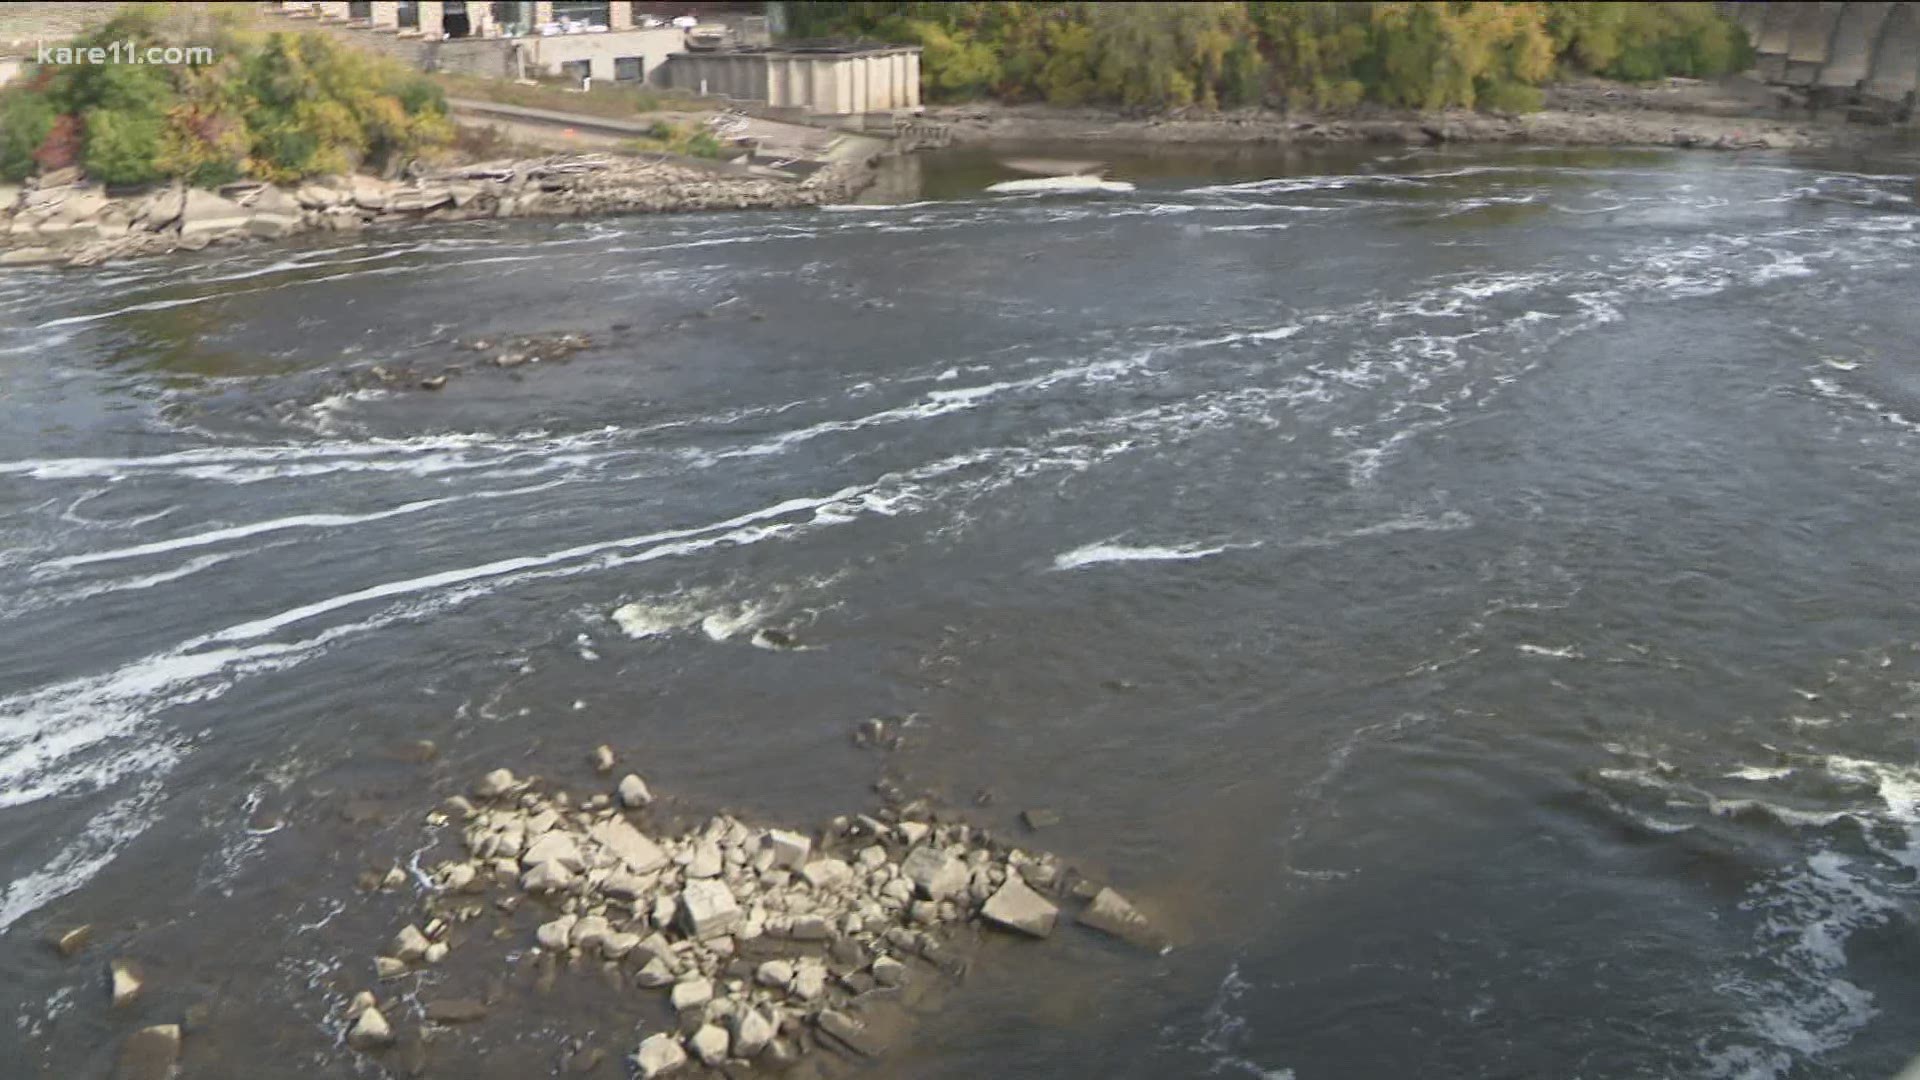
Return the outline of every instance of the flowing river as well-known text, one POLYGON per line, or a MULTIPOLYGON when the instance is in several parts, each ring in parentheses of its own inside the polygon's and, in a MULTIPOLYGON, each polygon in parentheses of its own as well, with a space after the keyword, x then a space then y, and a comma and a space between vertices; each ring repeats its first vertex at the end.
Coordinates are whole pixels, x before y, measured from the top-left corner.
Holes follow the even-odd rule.
MULTIPOLYGON (((499 764, 591 783, 583 755, 604 741, 684 805, 803 825, 869 806, 882 773, 1012 833, 1019 810, 1051 807, 1062 820, 1033 840, 1133 895, 1179 942, 1155 957, 1065 926, 1046 945, 1001 944, 874 1075, 925 1077, 1890 1077, 1920 1044, 1920 228, 1911 151, 1841 159, 1635 151, 1363 150, 1122 159, 1130 195, 993 197, 991 159, 961 150, 899 163, 870 204, 791 213, 492 223, 0 277, 0 989, 6 1076, 105 1076, 124 1031, 201 1009, 185 1051, 193 1078, 379 1074, 342 1047, 326 1010, 362 984, 400 906, 353 883, 419 843, 422 811, 499 764), (563 361, 498 370, 466 342, 569 332, 593 343, 563 361), (154 989, 132 1014, 108 1008, 102 965, 122 953, 143 958, 154 989), (907 717, 907 743, 891 756, 854 748, 848 733, 868 716, 907 717), (346 375, 465 366, 438 392, 346 375), (94 949, 68 962, 39 939, 79 921, 96 925, 94 949)), ((634 1037, 564 994, 456 1033, 482 1065, 428 1075, 543 1076, 562 1040, 593 1034, 623 1052, 634 1037)))

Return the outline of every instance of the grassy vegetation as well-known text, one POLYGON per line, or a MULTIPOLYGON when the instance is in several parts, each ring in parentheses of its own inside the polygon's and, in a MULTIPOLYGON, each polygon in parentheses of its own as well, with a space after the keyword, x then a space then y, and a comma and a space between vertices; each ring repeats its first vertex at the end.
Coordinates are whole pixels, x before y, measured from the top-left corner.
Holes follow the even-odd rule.
POLYGON ((728 148, 710 131, 702 125, 661 120, 652 124, 647 137, 631 140, 626 148, 633 153, 653 153, 666 152, 701 158, 720 159, 729 156, 728 148))
POLYGON ((472 99, 517 106, 575 113, 615 119, 630 119, 659 111, 694 111, 705 107, 694 100, 637 85, 596 81, 589 92, 580 92, 572 81, 556 79, 529 84, 448 73, 437 73, 427 76, 447 97, 472 99))
POLYGON ((176 177, 209 187, 244 177, 283 182, 363 167, 375 168, 446 145, 454 134, 439 87, 393 61, 340 46, 320 34, 260 33, 243 29, 238 20, 220 20, 209 29, 174 17, 163 6, 151 5, 127 10, 73 42, 78 49, 127 42, 139 48, 187 42, 212 45, 214 61, 196 67, 142 64, 48 65, 0 93, 0 177, 15 181, 38 171, 81 165, 89 176, 108 184, 135 184, 176 177))
POLYGON ((1477 107, 1518 111, 1539 106, 1539 86, 1560 74, 1583 72, 1633 81, 1670 75, 1709 76, 1744 69, 1753 55, 1743 32, 1704 3, 1418 2, 1317 3, 1268 0, 1136 4, 1108 2, 879 3, 823 1, 789 6, 793 37, 862 37, 922 45, 922 88, 932 100, 981 98, 1158 109, 1195 105, 1330 108, 1367 102, 1413 108, 1477 107))

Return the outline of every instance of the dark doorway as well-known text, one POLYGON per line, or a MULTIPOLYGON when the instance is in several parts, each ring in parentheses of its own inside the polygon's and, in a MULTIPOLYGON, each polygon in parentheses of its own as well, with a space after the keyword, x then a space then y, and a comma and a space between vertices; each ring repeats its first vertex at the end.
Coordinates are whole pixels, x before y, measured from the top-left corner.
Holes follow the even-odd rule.
POLYGON ((462 0, 447 0, 443 9, 443 31, 449 39, 458 39, 470 36, 473 30, 467 3, 462 0))

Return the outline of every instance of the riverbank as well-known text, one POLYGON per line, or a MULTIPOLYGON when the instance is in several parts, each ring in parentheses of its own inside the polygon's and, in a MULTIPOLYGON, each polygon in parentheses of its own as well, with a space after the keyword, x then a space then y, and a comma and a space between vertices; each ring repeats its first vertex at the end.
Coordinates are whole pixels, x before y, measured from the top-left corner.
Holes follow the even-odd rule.
POLYGON ((1047 141, 1173 144, 1480 143, 1531 143, 1562 146, 1663 146, 1728 150, 1833 148, 1861 144, 1896 130, 1848 123, 1842 115, 1810 112, 1776 92, 1744 78, 1707 82, 1675 79, 1644 87, 1587 79, 1548 88, 1546 109, 1520 114, 1459 110, 1417 112, 1370 107, 1329 113, 1285 113, 1271 110, 1189 111, 1150 116, 1131 116, 1112 109, 976 103, 930 107, 927 118, 949 125, 956 144, 1030 143, 1047 141))
POLYGON ((247 181, 208 191, 179 185, 115 195, 69 169, 33 179, 25 186, 0 186, 0 265, 90 266, 116 259, 272 239, 314 232, 344 232, 489 218, 551 217, 744 209, 785 209, 846 201, 870 183, 872 168, 866 160, 835 161, 800 180, 771 179, 741 169, 608 154, 564 154, 555 156, 483 162, 433 170, 411 180, 391 181, 364 175, 325 177, 287 188, 247 181))

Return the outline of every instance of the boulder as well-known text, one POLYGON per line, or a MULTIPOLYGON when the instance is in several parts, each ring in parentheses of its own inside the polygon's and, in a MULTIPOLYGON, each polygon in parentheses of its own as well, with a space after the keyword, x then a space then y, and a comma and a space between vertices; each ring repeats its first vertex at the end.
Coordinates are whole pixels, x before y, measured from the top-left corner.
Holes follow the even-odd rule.
POLYGON ((650 874, 666 866, 668 859, 660 847, 625 820, 615 817, 596 824, 588 832, 589 839, 606 849, 621 860, 632 874, 650 874))
POLYGON ((588 760, 597 773, 609 774, 616 763, 616 757, 611 747, 604 744, 595 748, 588 760))
POLYGON ((53 930, 46 935, 47 943, 63 957, 71 957, 84 950, 91 941, 94 927, 90 924, 82 924, 74 927, 53 930))
POLYGON ((34 246, 10 249, 0 254, 0 265, 34 265, 61 261, 63 256, 51 249, 43 246, 34 246))
POLYGON ((693 939, 704 940, 730 932, 741 921, 743 914, 733 894, 725 882, 717 879, 689 880, 680 897, 679 914, 684 929, 693 939))
POLYGON ((361 1012, 348 1033, 347 1039, 349 1046, 356 1050, 365 1051, 391 1046, 395 1040, 395 1036, 388 1022, 378 1008, 368 1007, 361 1012))
POLYGON ((658 1033, 649 1036, 640 1043, 633 1062, 642 1080, 648 1080, 677 1071, 687 1063, 687 1055, 676 1037, 664 1033, 658 1033))
POLYGON ((747 1008, 736 1013, 733 1019, 730 1051, 733 1057, 747 1060, 756 1057, 765 1049, 777 1033, 777 1028, 773 1020, 758 1008, 747 1008))
POLYGON ((412 925, 407 925, 397 934, 390 948, 392 955, 403 961, 411 962, 423 959, 431 942, 421 930, 412 925))
POLYGON ((618 798, 622 805, 630 809, 644 808, 652 802, 652 797, 647 786, 638 775, 628 774, 619 782, 617 790, 618 798))
POLYGON ((253 235, 265 238, 280 238, 301 230, 303 219, 296 213, 256 212, 248 222, 248 231, 253 235))
POLYGON ((577 873, 587 867, 574 834, 554 831, 542 834, 529 845, 522 857, 523 866, 531 868, 548 863, 553 863, 577 873))
POLYGON ((1165 948, 1164 939, 1151 925, 1146 918, 1123 897, 1111 888, 1102 888, 1077 918, 1083 924, 1137 946, 1158 951, 1165 948))
POLYGON ((812 840, 798 833, 782 830, 771 830, 764 834, 762 845, 773 853, 772 867, 781 869, 798 870, 804 866, 811 853, 812 840))
POLYGON ((452 204, 454 200, 451 192, 446 187, 430 186, 417 189, 397 191, 391 194, 387 201, 386 209, 398 212, 424 212, 452 204))
POLYGON ((187 189, 179 221, 182 236, 210 236, 219 233, 246 228, 251 217, 249 210, 236 203, 209 192, 197 189, 187 189))
POLYGON ((706 1024, 699 1028, 689 1039, 690 1046, 703 1063, 711 1067, 717 1066, 726 1060, 730 1042, 727 1032, 720 1027, 712 1024, 706 1024))
POLYGON ((793 965, 787 961, 774 959, 763 962, 756 971, 755 980, 762 986, 784 991, 791 985, 795 974, 793 965))
POLYGON ((714 998, 714 990, 712 982, 705 978, 693 978, 674 983, 670 997, 672 1006, 677 1011, 684 1011, 704 1006, 714 998))
POLYGON ((964 862, 935 847, 924 845, 913 850, 901 865, 902 876, 911 883, 919 894, 928 899, 937 901, 963 894, 971 877, 964 862))
POLYGON ((986 901, 981 913, 988 922, 1003 928, 1038 938, 1048 937, 1054 929, 1058 914, 1058 908, 1029 887, 1019 875, 1009 875, 999 889, 986 901))
POLYGON ((820 891, 839 887, 851 880, 853 875, 851 867, 842 860, 828 858, 811 862, 802 867, 800 874, 816 891, 820 891))
POLYGON ((116 1007, 124 1007, 134 1002, 144 989, 144 978, 138 965, 133 961, 123 958, 117 958, 109 963, 111 1002, 116 1007))
POLYGON ((279 187, 269 185, 260 189, 250 198, 240 200, 257 213, 267 213, 297 216, 303 207, 297 199, 279 187))
POLYGON ((132 219, 134 223, 150 231, 159 231, 172 225, 180 219, 185 204, 186 190, 184 186, 177 183, 150 194, 136 206, 132 219))
POLYGON ((536 940, 540 946, 550 951, 558 952, 566 950, 570 944, 572 928, 577 919, 574 915, 564 915, 542 925, 536 929, 536 940))
POLYGON ((167 1080, 174 1076, 181 1045, 182 1033, 179 1025, 168 1024, 147 1027, 134 1032, 122 1044, 120 1054, 113 1074, 114 1080, 167 1080))
POLYGON ((74 184, 81 178, 81 170, 76 166, 69 166, 44 173, 39 176, 37 187, 42 190, 74 184))
POLYGON ((331 186, 315 183, 301 185, 293 194, 293 199, 301 208, 320 210, 332 208, 347 200, 349 195, 331 186))
POLYGON ((390 186, 384 182, 373 178, 355 175, 350 181, 351 201, 362 209, 378 211, 386 209, 389 205, 390 193, 390 186))
POLYGON ((713 878, 719 876, 723 868, 723 858, 719 847, 713 840, 701 840, 696 843, 692 856, 686 868, 686 875, 691 878, 713 878))
POLYGON ((874 979, 880 986, 893 987, 904 985, 909 977, 906 965, 895 958, 882 956, 874 961, 871 970, 874 979))

